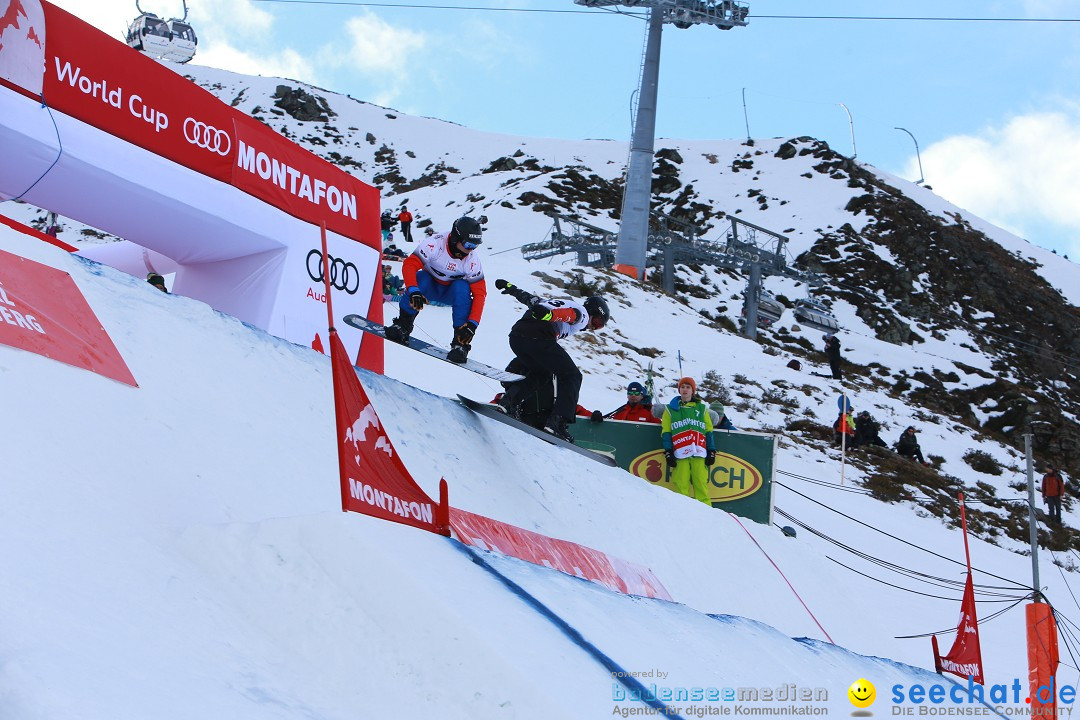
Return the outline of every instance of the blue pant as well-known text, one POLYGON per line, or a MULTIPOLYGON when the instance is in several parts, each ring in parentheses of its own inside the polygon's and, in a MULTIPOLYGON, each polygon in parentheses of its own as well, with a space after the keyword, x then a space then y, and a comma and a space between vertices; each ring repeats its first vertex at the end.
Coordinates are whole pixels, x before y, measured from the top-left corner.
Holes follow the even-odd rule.
MULTIPOLYGON (((472 296, 470 284, 463 279, 454 280, 448 285, 444 285, 435 281, 426 271, 420 270, 417 274, 417 287, 429 302, 437 302, 452 306, 452 319, 453 327, 459 327, 468 321, 472 306, 472 296)), ((412 308, 409 303, 408 293, 404 293, 399 302, 400 310, 409 315, 416 315, 417 311, 412 308)))

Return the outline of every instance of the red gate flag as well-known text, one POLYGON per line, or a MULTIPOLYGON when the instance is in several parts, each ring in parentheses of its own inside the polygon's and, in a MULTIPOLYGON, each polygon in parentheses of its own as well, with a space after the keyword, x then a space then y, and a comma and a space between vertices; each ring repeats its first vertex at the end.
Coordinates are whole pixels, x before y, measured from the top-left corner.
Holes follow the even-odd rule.
POLYGON ((1058 634, 1052 609, 1047 603, 1035 602, 1027 605, 1025 609, 1027 633, 1030 696, 1032 700, 1032 716, 1056 717, 1056 698, 1057 688, 1055 677, 1059 661, 1058 648, 1058 634))
POLYGON ((961 608, 961 615, 958 625, 956 638, 950 651, 944 656, 938 655, 936 637, 933 640, 936 668, 938 672, 947 672, 965 678, 972 677, 973 681, 980 684, 984 683, 983 669, 972 579, 970 572, 967 578, 961 608))
POLYGON ((418 486, 397 454, 363 388, 337 333, 332 331, 330 335, 342 504, 342 510, 361 513, 438 533, 437 504, 418 486))
POLYGON ((46 265, 0 250, 0 343, 32 352, 137 387, 134 377, 107 333, 71 277, 66 273, 46 265))

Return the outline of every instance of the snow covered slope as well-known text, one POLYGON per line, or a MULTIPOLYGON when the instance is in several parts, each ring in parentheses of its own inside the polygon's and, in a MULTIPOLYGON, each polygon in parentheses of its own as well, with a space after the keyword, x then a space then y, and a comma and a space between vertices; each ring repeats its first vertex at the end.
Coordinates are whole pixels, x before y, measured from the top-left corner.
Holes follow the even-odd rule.
MULTIPOLYGON (((137 389, 25 352, 0 345, 5 402, 0 428, 6 447, 0 485, 0 543, 7 547, 0 618, 0 708, 4 717, 327 718, 384 715, 403 717, 594 717, 611 715, 619 691, 603 668, 446 540, 365 517, 339 513, 329 359, 261 333, 189 299, 161 294, 142 281, 78 259, 3 228, 0 248, 69 271, 114 339, 138 381, 137 389)), ((490 562, 562 617, 628 672, 665 671, 660 687, 805 687, 826 689, 830 711, 848 713, 847 686, 864 676, 880 688, 935 681, 924 671, 791 637, 830 638, 856 652, 926 664, 929 642, 895 641, 892 634, 946 627, 956 619, 956 601, 894 600, 889 589, 859 580, 828 560, 819 544, 729 516, 477 417, 455 403, 388 378, 360 375, 407 466, 430 493, 445 475, 454 505, 644 563, 657 573, 679 604, 623 597, 567 576, 493 556, 490 562), (769 559, 775 560, 799 594, 795 595, 769 559)), ((827 495, 830 505, 958 556, 961 539, 937 521, 895 512, 863 495, 827 495)), ((845 538, 864 549, 958 579, 959 569, 855 526, 843 526, 845 538)), ((1023 676, 1022 642, 1015 625, 998 635, 989 624, 983 651, 991 677, 1023 676)), ((975 542, 974 560, 1010 577, 1023 577, 1024 558, 975 542)), ((793 494, 780 494, 784 507, 812 522, 834 525, 827 512, 793 494)), ((811 476, 822 458, 784 452, 781 467, 811 476)))

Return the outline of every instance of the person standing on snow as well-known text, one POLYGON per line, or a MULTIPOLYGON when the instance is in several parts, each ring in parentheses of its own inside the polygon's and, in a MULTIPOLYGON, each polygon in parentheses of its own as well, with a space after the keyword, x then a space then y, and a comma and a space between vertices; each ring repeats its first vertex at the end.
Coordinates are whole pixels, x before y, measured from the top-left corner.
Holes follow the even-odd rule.
POLYGON ((454 334, 447 359, 456 363, 465 363, 471 344, 481 318, 487 294, 481 261, 473 251, 482 243, 482 230, 478 221, 470 217, 462 217, 455 221, 450 232, 437 234, 420 245, 402 264, 402 275, 406 288, 399 302, 399 315, 385 331, 386 338, 405 345, 412 332, 416 316, 430 300, 451 305, 454 334))
POLYGON ((837 380, 842 380, 841 364, 842 360, 840 353, 842 347, 839 340, 835 334, 828 334, 824 336, 824 351, 829 361, 832 377, 837 380))
POLYGON ((709 466, 714 465, 716 453, 713 436, 713 424, 706 404, 696 392, 696 381, 690 377, 683 377, 678 384, 678 395, 671 400, 665 409, 661 422, 662 440, 668 465, 671 470, 671 479, 678 492, 711 506, 708 490, 709 466))
POLYGON ((400 224, 404 242, 413 242, 411 234, 411 225, 413 220, 413 216, 406 206, 402 206, 401 212, 398 214, 397 218, 400 224))
POLYGON ((502 279, 496 279, 495 286, 504 294, 508 294, 528 306, 528 310, 512 327, 509 337, 510 346, 515 355, 507 367, 508 371, 527 376, 524 380, 503 384, 506 391, 499 406, 514 418, 520 416, 520 401, 555 376, 554 402, 543 430, 567 442, 575 442, 565 427, 574 422, 582 378, 581 372, 567 352, 557 342, 582 330, 600 330, 611 320, 607 302, 600 296, 589 297, 581 304, 572 300, 544 299, 533 295, 502 279))
POLYGON ((1064 492, 1064 482, 1061 473, 1049 463, 1046 467, 1046 473, 1043 477, 1041 491, 1050 521, 1059 524, 1061 523, 1061 503, 1064 492))

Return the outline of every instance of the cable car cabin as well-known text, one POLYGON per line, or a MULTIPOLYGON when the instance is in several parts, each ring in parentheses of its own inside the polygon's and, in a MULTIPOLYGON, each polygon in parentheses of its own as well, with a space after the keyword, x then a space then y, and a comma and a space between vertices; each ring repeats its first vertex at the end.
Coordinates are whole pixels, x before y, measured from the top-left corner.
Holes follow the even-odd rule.
POLYGON ((796 301, 794 311, 796 319, 809 327, 828 333, 839 331, 839 324, 835 317, 822 302, 812 299, 801 299, 796 301))
POLYGON ((130 24, 126 38, 127 44, 134 49, 142 51, 156 57, 164 56, 168 52, 171 42, 172 34, 168 24, 153 13, 143 12, 130 24))
POLYGON ((758 305, 758 320, 766 327, 778 321, 782 316, 785 309, 783 304, 778 301, 775 296, 768 292, 763 290, 760 294, 758 305))
POLYGON ((165 59, 181 64, 189 62, 194 56, 197 43, 197 37, 192 26, 181 20, 173 18, 168 23, 171 34, 171 40, 168 50, 161 56, 165 59))

